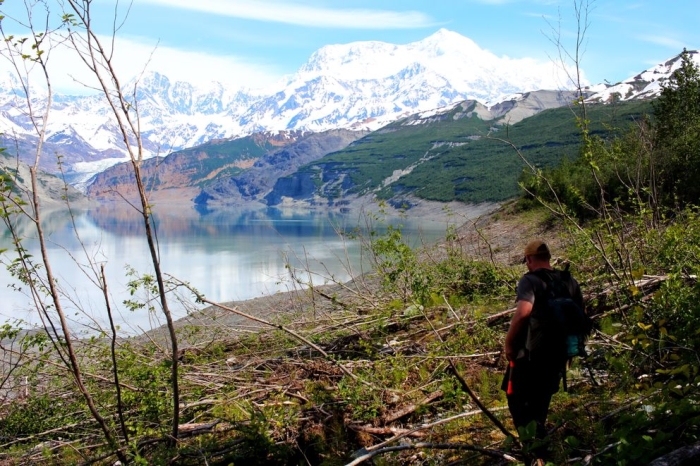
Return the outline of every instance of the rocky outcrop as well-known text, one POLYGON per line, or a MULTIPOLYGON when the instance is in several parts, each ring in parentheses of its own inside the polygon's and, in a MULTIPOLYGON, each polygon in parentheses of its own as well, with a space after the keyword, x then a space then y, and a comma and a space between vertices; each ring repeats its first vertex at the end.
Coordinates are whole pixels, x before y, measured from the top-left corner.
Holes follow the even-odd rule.
POLYGON ((504 101, 491 107, 489 110, 499 124, 514 124, 519 122, 544 110, 562 107, 566 105, 571 105, 577 97, 577 92, 573 91, 556 91, 540 90, 538 91, 524 93, 521 97, 504 101))
MULTIPOLYGON (((87 205, 87 200, 85 196, 62 179, 42 171, 37 171, 37 193, 42 206, 49 208, 64 206, 69 203, 74 207, 81 207, 87 205)), ((29 166, 12 158, 0 155, 0 175, 7 176, 7 182, 11 187, 11 193, 6 193, 13 197, 18 197, 27 203, 33 195, 33 191, 31 183, 31 175, 29 166)))
MULTIPOLYGON (((203 145, 170 154, 166 157, 157 157, 145 160, 141 164, 141 173, 145 187, 150 196, 162 199, 191 202, 192 198, 197 195, 201 186, 216 182, 220 178, 226 178, 243 173, 253 167, 258 159, 268 153, 294 143, 307 136, 300 131, 258 132, 254 135, 233 139, 215 140, 203 145)), ((86 192, 91 199, 108 200, 122 198, 133 199, 137 194, 133 167, 131 163, 122 163, 111 167, 95 176, 88 185, 86 192)))
MULTIPOLYGON (((286 190, 279 191, 277 187, 280 179, 295 173, 299 167, 319 159, 328 154, 345 148, 368 133, 363 131, 352 131, 340 129, 319 133, 309 134, 279 150, 267 154, 260 158, 247 170, 239 175, 222 178, 207 185, 195 199, 195 204, 202 206, 229 206, 256 203, 275 205, 279 203, 286 190)), ((288 187, 296 192, 312 193, 315 187, 309 177, 301 181, 295 179, 296 187, 288 187)))

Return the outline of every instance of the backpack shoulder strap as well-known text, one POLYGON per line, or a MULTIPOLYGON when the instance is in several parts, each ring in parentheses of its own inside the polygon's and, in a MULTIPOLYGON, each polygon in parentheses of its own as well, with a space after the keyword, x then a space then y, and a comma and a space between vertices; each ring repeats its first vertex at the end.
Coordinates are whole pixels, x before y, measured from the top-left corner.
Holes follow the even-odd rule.
POLYGON ((572 276, 567 267, 565 270, 551 269, 538 269, 528 273, 540 279, 545 285, 544 294, 549 297, 572 297, 571 284, 572 276))
POLYGON ((526 273, 529 275, 535 276, 545 283, 547 287, 554 281, 560 279, 560 274, 561 272, 555 269, 539 269, 526 273))
MULTIPOLYGON (((561 292, 567 296, 567 297, 574 298, 576 294, 577 285, 571 273, 568 269, 568 263, 567 266, 564 270, 557 271, 558 275, 558 279, 561 284, 561 292)), ((577 303, 581 306, 583 305, 582 301, 581 303, 577 303)))

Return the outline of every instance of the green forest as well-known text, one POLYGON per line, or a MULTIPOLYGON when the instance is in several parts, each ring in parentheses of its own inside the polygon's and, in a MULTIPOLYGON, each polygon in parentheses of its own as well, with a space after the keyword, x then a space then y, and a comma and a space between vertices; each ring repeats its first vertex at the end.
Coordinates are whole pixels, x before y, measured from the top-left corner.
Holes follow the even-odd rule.
MULTIPOLYGON (((443 115, 439 121, 422 123, 418 125, 406 124, 410 119, 398 121, 368 135, 346 148, 300 168, 298 173, 308 173, 316 182, 319 195, 333 199, 339 193, 325 191, 324 182, 348 175, 346 195, 364 195, 370 192, 385 200, 409 195, 422 199, 441 202, 457 201, 467 203, 500 202, 519 196, 518 179, 524 169, 522 159, 513 156, 514 145, 532 165, 544 168, 558 164, 564 159, 572 160, 576 158, 580 141, 580 130, 571 106, 545 110, 512 125, 502 124, 476 117, 456 117, 457 108, 443 115), (385 185, 384 181, 396 170, 405 170, 413 166, 409 173, 404 173, 399 180, 385 185)), ((650 102, 642 100, 587 104, 589 134, 593 137, 606 138, 616 137, 632 123, 651 113, 650 102)), ((474 104, 469 108, 459 108, 460 113, 472 112, 474 104)), ((338 189, 332 183, 330 189, 338 189)))

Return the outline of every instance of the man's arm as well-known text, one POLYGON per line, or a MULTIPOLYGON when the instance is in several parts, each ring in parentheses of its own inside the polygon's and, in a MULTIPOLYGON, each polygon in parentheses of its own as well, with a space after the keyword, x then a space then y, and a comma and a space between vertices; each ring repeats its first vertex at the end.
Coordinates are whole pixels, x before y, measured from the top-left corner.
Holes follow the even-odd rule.
POLYGON ((523 300, 518 300, 516 310, 511 321, 510 326, 505 341, 505 350, 506 356, 509 361, 515 361, 519 352, 520 348, 515 346, 519 336, 523 332, 533 308, 533 303, 523 300))

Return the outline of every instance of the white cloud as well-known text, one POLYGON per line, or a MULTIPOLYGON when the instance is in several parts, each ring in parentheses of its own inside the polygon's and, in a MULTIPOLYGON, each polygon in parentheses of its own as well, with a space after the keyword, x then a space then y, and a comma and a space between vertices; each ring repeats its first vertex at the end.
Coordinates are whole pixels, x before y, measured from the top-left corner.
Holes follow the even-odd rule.
POLYGON ((667 36, 642 36, 638 38, 645 42, 646 42, 667 47, 676 51, 680 53, 684 47, 687 47, 687 44, 685 44, 681 41, 667 36))
MULTIPOLYGON (((270 67, 246 61, 234 56, 216 56, 205 53, 180 50, 159 45, 153 39, 129 38, 115 38, 115 52, 113 64, 120 80, 124 83, 146 71, 156 71, 167 76, 173 81, 184 81, 201 85, 213 81, 217 81, 233 89, 245 87, 256 89, 266 86, 278 80, 281 73, 270 67)), ((64 44, 53 48, 48 55, 48 66, 52 85, 55 91, 68 94, 90 94, 97 83, 91 73, 73 50, 64 44)), ((7 60, 0 60, 0 70, 12 71, 7 60)), ((112 37, 101 37, 102 45, 110 45, 112 37)), ((36 83, 41 82, 35 74, 36 83)))
POLYGON ((143 2, 170 8, 184 9, 226 16, 270 22, 275 22, 305 26, 329 28, 364 29, 400 29, 427 27, 436 25, 434 20, 424 13, 415 11, 395 11, 371 9, 353 9, 349 8, 337 9, 314 7, 298 3, 274 1, 245 0, 143 0, 143 2))
POLYGON ((159 45, 147 45, 142 41, 126 39, 121 39, 117 45, 119 52, 124 59, 120 64, 125 70, 125 75, 133 71, 134 75, 144 67, 150 56, 150 62, 147 66, 147 70, 159 71, 174 80, 182 80, 194 83, 212 81, 218 81, 232 88, 247 87, 257 88, 265 86, 279 79, 280 73, 276 70, 266 66, 246 61, 238 57, 230 55, 214 55, 202 52, 186 51, 159 45))

